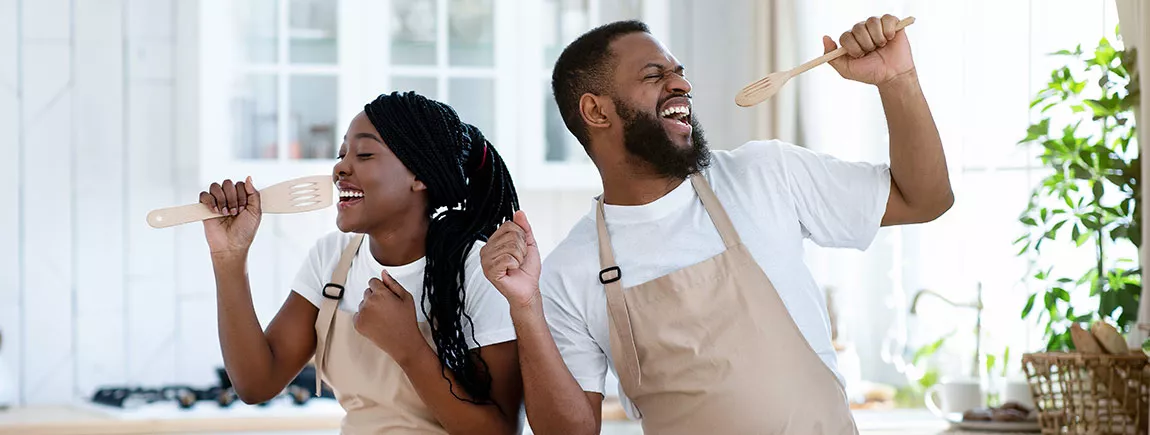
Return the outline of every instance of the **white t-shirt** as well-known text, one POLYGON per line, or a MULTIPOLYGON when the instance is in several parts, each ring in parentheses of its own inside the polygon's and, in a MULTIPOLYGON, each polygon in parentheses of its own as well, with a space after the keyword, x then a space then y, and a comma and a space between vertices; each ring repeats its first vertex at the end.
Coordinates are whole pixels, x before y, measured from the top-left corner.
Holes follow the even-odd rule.
MULTIPOLYGON (((465 263, 465 311, 474 323, 474 341, 471 324, 465 316, 461 321, 470 348, 480 347, 510 341, 516 338, 507 301, 484 276, 480 260, 480 249, 484 244, 477 241, 465 263)), ((370 253, 368 238, 365 237, 359 250, 351 265, 345 285, 346 290, 338 308, 349 313, 355 313, 371 278, 380 277, 384 269, 412 295, 416 302, 417 321, 425 322, 426 318, 419 306, 422 300, 425 264, 426 260, 422 258, 406 265, 390 267, 382 266, 370 253)), ((324 285, 329 282, 343 249, 355 234, 334 232, 318 240, 296 276, 292 289, 319 308, 323 299, 321 292, 324 285)))
MULTIPOLYGON (((847 162, 779 141, 749 142, 732 151, 714 151, 711 167, 703 171, 750 253, 775 286, 789 313, 812 348, 839 378, 824 295, 803 261, 803 238, 809 238, 821 246, 866 249, 880 227, 890 189, 889 165, 847 162)), ((541 280, 546 318, 557 345, 571 373, 585 391, 603 393, 607 368, 613 369, 605 291, 598 279, 600 267, 594 200, 589 211, 545 260, 541 280)), ((624 288, 636 286, 719 254, 725 249, 721 237, 688 180, 663 197, 643 206, 605 206, 607 226, 624 288)), ((618 392, 625 404, 630 404, 620 387, 618 392)), ((631 406, 625 406, 631 416, 635 415, 631 406)))

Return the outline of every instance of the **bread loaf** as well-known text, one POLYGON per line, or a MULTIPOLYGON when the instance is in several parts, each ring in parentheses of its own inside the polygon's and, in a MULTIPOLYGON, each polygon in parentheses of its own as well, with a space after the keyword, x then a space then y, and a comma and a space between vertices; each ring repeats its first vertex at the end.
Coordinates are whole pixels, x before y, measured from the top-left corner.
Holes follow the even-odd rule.
POLYGON ((1107 353, 1119 355, 1128 353, 1129 349, 1122 336, 1112 325, 1101 321, 1093 323, 1090 331, 1100 344, 1104 351, 1107 353))
POLYGON ((1102 347, 1091 333, 1082 328, 1078 323, 1073 323, 1071 327, 1071 335, 1072 341, 1075 347, 1079 352, 1088 353, 1102 353, 1102 347))

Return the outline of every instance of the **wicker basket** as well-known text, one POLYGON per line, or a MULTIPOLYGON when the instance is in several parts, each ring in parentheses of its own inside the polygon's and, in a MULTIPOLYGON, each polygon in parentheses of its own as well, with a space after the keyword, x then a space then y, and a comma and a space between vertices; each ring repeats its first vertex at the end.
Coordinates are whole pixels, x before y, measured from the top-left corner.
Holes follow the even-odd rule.
POLYGON ((1148 413, 1150 409, 1150 363, 1146 356, 1141 354, 1115 355, 1075 353, 1037 353, 1024 355, 1022 361, 1037 411, 1043 434, 1120 434, 1143 435, 1148 433, 1148 413))

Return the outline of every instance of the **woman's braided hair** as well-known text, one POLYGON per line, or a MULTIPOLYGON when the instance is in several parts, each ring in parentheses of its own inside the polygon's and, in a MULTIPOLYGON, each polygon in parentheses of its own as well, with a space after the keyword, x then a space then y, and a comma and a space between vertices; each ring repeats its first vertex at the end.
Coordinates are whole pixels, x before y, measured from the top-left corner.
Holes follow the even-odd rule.
POLYGON ((475 343, 473 326, 469 338, 463 331, 463 318, 470 326, 473 322, 466 312, 465 262, 476 240, 485 240, 519 208, 517 195, 505 162, 477 128, 462 121, 451 107, 412 92, 384 94, 365 106, 365 113, 384 141, 398 158, 428 189, 430 223, 426 240, 426 264, 421 307, 430 324, 432 336, 442 367, 455 375, 455 379, 471 399, 461 399, 491 404, 491 378, 482 356, 470 357, 468 339, 475 343))

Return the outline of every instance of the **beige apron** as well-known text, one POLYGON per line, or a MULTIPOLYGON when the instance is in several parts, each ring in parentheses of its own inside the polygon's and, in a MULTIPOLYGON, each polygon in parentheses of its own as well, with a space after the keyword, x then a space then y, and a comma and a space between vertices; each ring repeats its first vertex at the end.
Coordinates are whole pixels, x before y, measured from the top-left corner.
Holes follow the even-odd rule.
MULTIPOLYGON (((317 341, 315 360, 318 392, 321 377, 332 386, 337 399, 347 413, 342 423, 341 433, 346 435, 373 434, 446 434, 429 409, 422 401, 402 368, 385 352, 355 330, 353 322, 354 314, 338 309, 338 304, 344 293, 344 285, 353 259, 362 243, 363 234, 354 237, 343 251, 331 279, 322 291, 324 298, 316 323, 317 341)), ((419 329, 430 343, 430 330, 426 322, 420 322, 419 329)))
POLYGON ((651 435, 676 434, 857 434, 843 387, 801 334, 769 280, 740 239, 729 218, 702 174, 689 177, 727 249, 717 256, 640 285, 623 290, 619 280, 622 273, 614 259, 600 198, 597 208, 598 235, 601 266, 600 281, 605 285, 610 319, 612 357, 624 391, 641 413, 644 433, 651 435))

